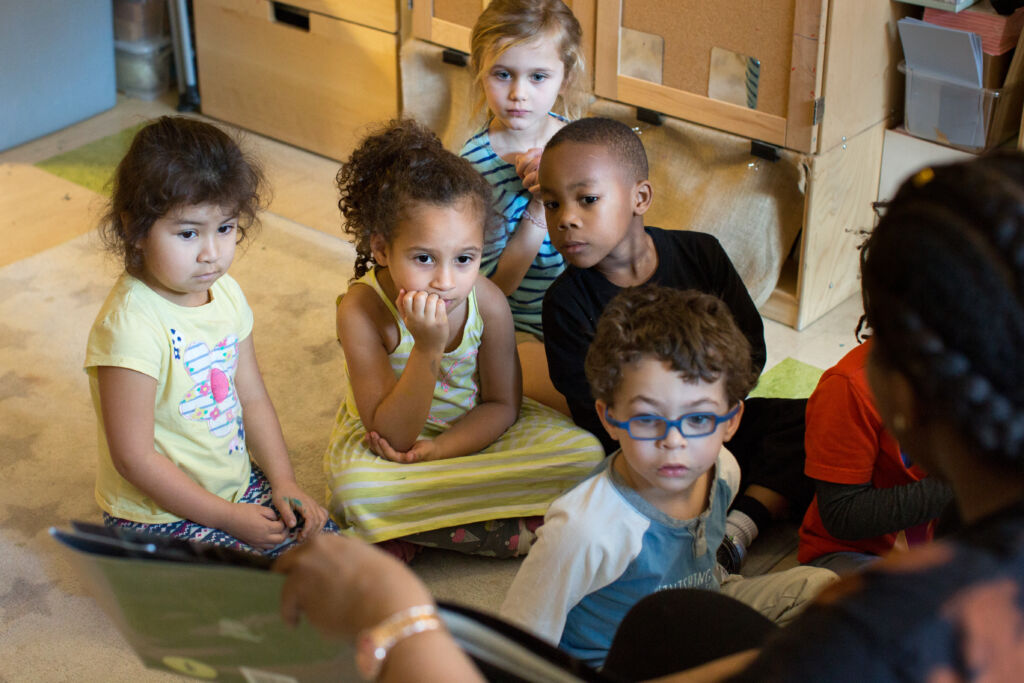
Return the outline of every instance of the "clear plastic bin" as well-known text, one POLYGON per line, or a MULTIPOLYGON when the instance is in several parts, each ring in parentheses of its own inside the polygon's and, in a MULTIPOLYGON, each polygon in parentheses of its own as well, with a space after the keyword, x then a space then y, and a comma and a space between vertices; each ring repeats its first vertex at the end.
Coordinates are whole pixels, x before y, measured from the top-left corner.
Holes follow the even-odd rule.
POLYGON ((132 97, 148 100, 153 100, 168 90, 170 83, 171 46, 169 37, 151 40, 133 41, 114 41, 117 89, 132 97))
POLYGON ((999 144, 1017 129, 1007 125, 1007 115, 995 116, 1001 110, 1000 103, 1020 87, 993 89, 969 86, 947 81, 915 70, 900 62, 899 70, 906 75, 905 108, 905 126, 910 135, 968 151, 979 152, 999 144))
POLYGON ((114 38, 119 41, 136 41, 157 39, 167 35, 167 0, 113 0, 114 38))

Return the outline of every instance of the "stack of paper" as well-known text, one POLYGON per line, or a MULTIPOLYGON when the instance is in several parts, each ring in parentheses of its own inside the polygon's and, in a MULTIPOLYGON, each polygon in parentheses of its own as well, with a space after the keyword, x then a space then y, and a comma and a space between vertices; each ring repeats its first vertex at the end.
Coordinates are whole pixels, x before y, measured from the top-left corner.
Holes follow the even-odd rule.
POLYGON ((991 93, 982 87, 983 65, 981 38, 975 33, 938 26, 911 18, 899 20, 899 30, 906 60, 907 82, 905 119, 907 130, 915 136, 970 149, 982 149, 985 145, 988 117, 991 107, 991 93))
POLYGON ((954 12, 958 12, 974 4, 977 0, 899 0, 905 3, 947 10, 954 12))
POLYGON ((1024 27, 1024 7, 1019 8, 1012 14, 1008 16, 999 15, 988 0, 982 2, 961 13, 936 9, 926 9, 923 18, 925 22, 949 28, 964 30, 976 33, 981 37, 983 52, 992 55, 1001 55, 1014 48, 1024 27))
POLYGON ((909 17, 900 20, 898 25, 905 56, 907 67, 915 72, 943 80, 974 87, 982 87, 982 41, 978 34, 962 30, 942 27, 909 17))

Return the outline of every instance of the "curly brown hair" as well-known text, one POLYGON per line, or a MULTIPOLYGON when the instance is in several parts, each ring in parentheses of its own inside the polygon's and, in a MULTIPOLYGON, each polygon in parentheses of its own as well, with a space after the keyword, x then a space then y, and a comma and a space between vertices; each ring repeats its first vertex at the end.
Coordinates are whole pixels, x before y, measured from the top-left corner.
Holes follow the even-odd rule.
POLYGON ((392 120, 366 137, 339 170, 336 179, 340 194, 338 205, 345 222, 343 230, 353 238, 357 253, 354 272, 354 278, 362 277, 374 264, 371 248, 371 236, 378 235, 388 243, 393 239, 395 227, 411 204, 428 203, 437 206, 449 206, 468 199, 479 213, 482 233, 496 219, 491 204, 491 187, 469 162, 445 149, 438 137, 428 128, 412 119, 401 118, 392 120))
POLYGON ((610 403, 622 381, 625 368, 644 357, 652 357, 667 363, 687 381, 700 380, 711 383, 723 377, 727 400, 731 406, 746 397, 757 381, 757 372, 752 368, 750 344, 737 326, 726 304, 716 297, 693 290, 680 290, 653 285, 623 289, 606 307, 600 318, 585 360, 585 370, 594 398, 610 403))
POLYGON ((195 119, 177 116, 164 116, 147 124, 136 133, 127 152, 117 166, 112 182, 111 198, 101 222, 101 237, 109 250, 123 258, 125 270, 136 275, 143 265, 142 243, 156 220, 184 206, 208 203, 227 209, 238 218, 239 242, 244 241, 256 224, 257 213, 269 202, 269 191, 261 165, 255 158, 243 152, 236 140, 215 126, 195 119))

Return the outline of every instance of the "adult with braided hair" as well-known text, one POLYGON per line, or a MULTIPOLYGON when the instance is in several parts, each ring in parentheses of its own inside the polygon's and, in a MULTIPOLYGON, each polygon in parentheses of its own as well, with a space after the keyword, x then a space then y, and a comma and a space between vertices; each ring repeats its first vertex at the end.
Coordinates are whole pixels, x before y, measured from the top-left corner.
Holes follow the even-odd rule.
MULTIPOLYGON (((1013 152, 918 172, 900 188, 862 253, 863 296, 867 320, 874 333, 866 370, 883 421, 915 463, 951 487, 964 526, 952 536, 889 557, 831 586, 792 626, 769 635, 760 652, 750 651, 708 664, 717 678, 734 675, 735 680, 1018 680, 1024 663, 1024 364, 1019 360, 1024 341, 1024 156, 1013 152)), ((665 591, 639 603, 623 622, 605 666, 636 679, 661 675, 693 664, 696 659, 671 661, 673 649, 725 653, 707 642, 705 632, 685 633, 685 620, 675 619, 667 630, 665 620, 691 610, 697 598, 686 591, 665 591)), ((705 610, 708 600, 726 600, 719 595, 699 597, 705 610)), ((672 677, 684 681, 696 671, 672 677)))

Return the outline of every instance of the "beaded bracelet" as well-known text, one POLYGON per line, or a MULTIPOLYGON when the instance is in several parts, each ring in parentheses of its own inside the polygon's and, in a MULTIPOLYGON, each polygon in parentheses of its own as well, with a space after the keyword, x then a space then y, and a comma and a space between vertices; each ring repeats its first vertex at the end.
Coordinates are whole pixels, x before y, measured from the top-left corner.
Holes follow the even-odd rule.
POLYGON ((541 222, 536 218, 528 211, 524 209, 522 216, 524 217, 536 226, 546 231, 547 227, 546 222, 541 222))
POLYGON ((356 643, 356 664, 360 674, 367 680, 376 680, 391 649, 402 640, 420 633, 444 629, 444 626, 437 614, 436 606, 430 604, 411 607, 396 613, 374 626, 363 631, 358 635, 356 643))

